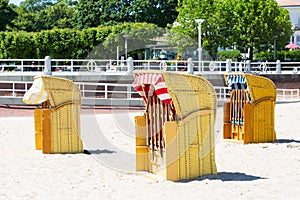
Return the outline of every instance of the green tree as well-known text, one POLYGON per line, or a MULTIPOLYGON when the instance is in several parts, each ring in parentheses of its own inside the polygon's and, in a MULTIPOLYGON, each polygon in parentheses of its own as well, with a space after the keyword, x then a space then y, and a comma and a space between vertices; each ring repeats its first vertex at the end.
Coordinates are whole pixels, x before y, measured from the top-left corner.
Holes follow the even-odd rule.
POLYGON ((277 47, 283 47, 286 42, 288 41, 291 34, 291 24, 287 10, 278 6, 277 2, 274 0, 263 1, 259 0, 204 0, 200 1, 182 0, 178 8, 179 14, 177 21, 185 25, 185 32, 188 33, 194 38, 197 33, 195 19, 200 18, 205 19, 202 28, 203 47, 213 53, 216 49, 216 47, 244 49, 250 49, 250 59, 253 59, 253 53, 254 49, 258 50, 273 49, 274 36, 277 36, 277 47))
POLYGON ((47 30, 55 28, 74 28, 74 23, 75 11, 73 6, 72 1, 67 0, 63 0, 56 2, 49 0, 26 0, 20 4, 20 6, 15 9, 18 15, 18 16, 13 22, 15 29, 13 30, 22 30, 30 32, 36 32, 42 30, 47 30))
POLYGON ((180 24, 180 28, 176 27, 174 28, 178 31, 194 39, 194 41, 198 41, 198 25, 195 19, 204 19, 204 21, 201 25, 202 39, 202 45, 203 49, 207 50, 212 57, 217 53, 217 49, 220 45, 220 40, 222 40, 217 33, 218 27, 217 29, 218 24, 217 20, 214 16, 216 11, 215 0, 205 0, 197 1, 187 0, 183 0, 178 3, 177 11, 179 12, 176 21, 180 24))
POLYGON ((152 23, 157 25, 160 27, 166 27, 168 24, 173 23, 179 13, 176 11, 176 7, 179 1, 175 0, 151 0, 153 1, 145 0, 133 0, 130 7, 128 8, 129 10, 128 16, 129 16, 131 21, 136 22, 143 22, 152 23))
POLYGON ((50 0, 26 0, 22 2, 21 1, 20 6, 26 8, 28 11, 36 13, 47 8, 47 6, 52 6, 54 3, 54 1, 50 0))
POLYGON ((75 13, 74 7, 68 5, 66 1, 63 0, 51 6, 47 6, 46 9, 42 10, 36 15, 39 26, 37 28, 41 30, 49 30, 55 28, 63 29, 64 28, 73 28, 75 25, 74 21, 75 13))
MULTIPOLYGON (((226 19, 231 21, 231 32, 223 35, 230 40, 232 46, 236 46, 237 48, 241 48, 245 47, 250 49, 250 59, 253 59, 253 52, 256 48, 258 51, 270 49, 274 51, 273 46, 274 36, 277 37, 277 47, 283 47, 285 43, 289 40, 291 33, 291 24, 287 10, 278 6, 277 2, 274 0, 263 1, 257 0, 224 0, 223 3, 219 4, 219 8, 217 17, 221 19, 221 16, 227 16, 226 19), (227 11, 225 13, 222 5, 229 5, 233 12, 229 18, 227 11)), ((225 29, 225 26, 221 24, 221 28, 225 29)))
POLYGON ((12 5, 10 5, 8 4, 8 0, 0 0, 0 31, 6 30, 7 28, 7 26, 11 26, 12 25, 11 22, 16 16, 16 14, 13 9, 12 5))
POLYGON ((104 0, 79 0, 79 1, 75 8, 76 10, 76 20, 77 28, 81 29, 91 27, 96 27, 100 25, 112 25, 117 23, 120 22, 126 21, 125 18, 126 13, 125 12, 125 8, 129 5, 129 1, 123 0, 112 0, 108 1, 104 0))
POLYGON ((96 27, 100 25, 111 25, 116 24, 122 22, 143 22, 152 23, 157 25, 161 27, 166 27, 168 23, 173 23, 177 16, 176 6, 178 1, 176 0, 151 0, 153 1, 145 0, 113 0, 109 1, 105 0, 80 0, 76 6, 76 13, 77 27, 81 29, 89 27, 96 27))

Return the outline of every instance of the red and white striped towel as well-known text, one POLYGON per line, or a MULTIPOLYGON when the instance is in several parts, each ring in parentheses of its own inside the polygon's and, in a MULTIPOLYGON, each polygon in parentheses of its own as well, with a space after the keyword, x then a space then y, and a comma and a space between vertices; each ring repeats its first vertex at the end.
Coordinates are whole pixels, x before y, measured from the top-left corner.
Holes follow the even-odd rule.
POLYGON ((153 96, 153 91, 163 103, 170 104, 172 100, 168 92, 167 85, 166 87, 165 81, 162 74, 156 73, 138 73, 140 74, 135 74, 135 79, 133 83, 133 86, 137 92, 141 95, 145 102, 147 102, 148 95, 149 96, 153 96))

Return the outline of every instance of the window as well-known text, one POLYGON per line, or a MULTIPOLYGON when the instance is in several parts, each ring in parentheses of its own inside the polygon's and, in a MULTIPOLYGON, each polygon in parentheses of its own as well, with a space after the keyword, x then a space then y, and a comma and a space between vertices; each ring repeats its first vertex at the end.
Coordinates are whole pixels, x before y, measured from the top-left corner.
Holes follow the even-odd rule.
POLYGON ((300 46, 300 35, 298 35, 297 34, 295 43, 300 46))

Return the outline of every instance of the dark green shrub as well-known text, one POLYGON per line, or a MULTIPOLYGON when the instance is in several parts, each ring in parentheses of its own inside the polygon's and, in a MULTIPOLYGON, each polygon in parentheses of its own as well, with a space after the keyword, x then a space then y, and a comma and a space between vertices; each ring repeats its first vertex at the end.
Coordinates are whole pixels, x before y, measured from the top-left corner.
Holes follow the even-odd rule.
MULTIPOLYGON (((300 50, 293 50, 291 51, 285 50, 281 51, 277 51, 276 54, 276 60, 285 61, 300 61, 300 50)), ((269 61, 274 61, 274 52, 260 52, 255 55, 255 60, 258 60, 265 59, 269 61)))
MULTIPOLYGON (((157 26, 145 23, 123 23, 115 26, 100 26, 96 28, 92 28, 84 29, 81 31, 73 29, 55 29, 38 32, 35 33, 31 32, 18 31, 12 32, 0 32, 0 58, 16 58, 20 59, 43 58, 47 56, 58 59, 63 58, 75 58, 79 59, 86 58, 89 53, 93 49, 98 45, 108 39, 113 38, 117 35, 124 32, 124 31, 140 29, 147 29, 153 32, 157 26)), ((144 38, 148 38, 145 34, 144 38)))
POLYGON ((224 51, 218 52, 218 59, 222 61, 224 61, 228 59, 231 59, 233 61, 237 61, 241 58, 241 54, 239 50, 228 50, 224 51))

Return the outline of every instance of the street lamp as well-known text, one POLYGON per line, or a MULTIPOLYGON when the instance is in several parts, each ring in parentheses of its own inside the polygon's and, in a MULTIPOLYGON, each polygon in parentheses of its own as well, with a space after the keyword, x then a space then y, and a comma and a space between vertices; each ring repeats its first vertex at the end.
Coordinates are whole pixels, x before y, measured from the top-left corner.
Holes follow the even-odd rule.
POLYGON ((125 34, 125 35, 122 36, 125 38, 125 58, 127 61, 127 41, 128 35, 125 34))
POLYGON ((274 35, 274 61, 276 61, 276 39, 279 37, 276 35, 274 35))
POLYGON ((202 52, 201 37, 201 25, 204 21, 204 19, 198 19, 194 20, 198 23, 198 52, 199 50, 198 57, 199 55, 198 59, 199 65, 199 71, 200 69, 202 56, 202 52))
POLYGON ((291 31, 292 29, 292 34, 290 38, 290 43, 297 43, 294 41, 296 36, 295 35, 295 28, 296 28, 295 24, 292 24, 291 31))

